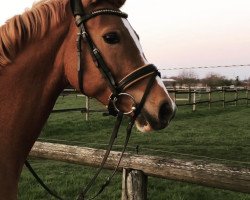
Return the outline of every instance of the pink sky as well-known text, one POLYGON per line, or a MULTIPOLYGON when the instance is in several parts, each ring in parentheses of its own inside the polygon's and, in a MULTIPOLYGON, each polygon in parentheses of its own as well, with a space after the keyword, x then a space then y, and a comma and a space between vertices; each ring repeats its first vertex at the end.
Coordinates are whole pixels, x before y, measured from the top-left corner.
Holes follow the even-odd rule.
MULTIPOLYGON (((126 11, 129 15, 129 20, 137 32, 139 33, 144 51, 149 61, 156 64, 160 68, 181 67, 210 66, 240 64, 250 64, 250 0, 161 0, 128 0, 122 10, 126 11)), ((31 6, 34 0, 26 0, 18 1, 10 0, 0 2, 0 24, 3 24, 5 20, 14 15, 20 13, 27 7, 31 6)), ((232 78, 239 75, 241 79, 250 78, 250 66, 243 68, 224 68, 217 70, 194 70, 200 77, 204 76, 209 72, 213 71, 232 78)), ((168 71, 167 75, 177 75, 182 71, 168 71)))
MULTIPOLYGON (((158 65, 159 68, 180 67, 210 66, 240 64, 250 64, 250 0, 209 0, 205 1, 201 0, 177 0, 173 1, 167 0, 144 0, 143 4, 139 1, 127 0, 127 4, 124 6, 124 10, 130 14, 129 20, 140 35, 142 44, 146 55, 150 61, 158 65)), ((243 79, 250 77, 250 67, 239 68, 222 68, 218 70, 194 70, 201 77, 212 71, 232 78, 239 76, 243 79)), ((168 75, 176 75, 182 71, 168 71, 168 75)))

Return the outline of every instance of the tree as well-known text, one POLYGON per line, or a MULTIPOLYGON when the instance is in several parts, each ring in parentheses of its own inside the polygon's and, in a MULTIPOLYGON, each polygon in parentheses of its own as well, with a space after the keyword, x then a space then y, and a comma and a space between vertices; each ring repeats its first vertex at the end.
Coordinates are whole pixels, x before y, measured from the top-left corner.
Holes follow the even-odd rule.
POLYGON ((191 70, 187 71, 188 70, 183 70, 176 78, 178 84, 180 84, 180 86, 187 85, 189 87, 196 85, 199 80, 198 81, 198 76, 195 72, 191 70))
POLYGON ((212 88, 214 88, 220 86, 228 86, 233 85, 233 82, 235 81, 227 79, 225 76, 222 76, 218 74, 212 72, 209 74, 202 80, 203 84, 212 88))

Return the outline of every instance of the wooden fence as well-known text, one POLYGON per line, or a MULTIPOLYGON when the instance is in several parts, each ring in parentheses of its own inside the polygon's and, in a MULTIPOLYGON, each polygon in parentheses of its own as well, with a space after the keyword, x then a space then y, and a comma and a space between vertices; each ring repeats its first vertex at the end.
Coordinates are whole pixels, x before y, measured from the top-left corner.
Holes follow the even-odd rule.
POLYGON ((237 106, 239 101, 240 101, 248 105, 250 100, 249 93, 250 89, 231 89, 211 90, 207 90, 205 89, 201 90, 197 89, 181 90, 170 90, 172 89, 168 90, 168 91, 178 107, 185 106, 192 106, 192 110, 194 111, 197 109, 197 105, 203 104, 207 104, 211 109, 212 104, 218 103, 222 103, 220 104, 224 109, 228 103, 233 103, 233 105, 237 106), (184 100, 184 103, 180 103, 183 102, 184 100), (183 97, 181 98, 178 97, 183 97))
MULTIPOLYGON (((229 89, 213 90, 209 90, 209 91, 205 89, 201 90, 195 89, 189 89, 183 90, 180 89, 176 90, 172 89, 168 89, 168 91, 178 107, 187 106, 192 106, 193 111, 197 110, 197 106, 203 104, 207 104, 210 110, 212 105, 216 103, 221 103, 222 108, 225 108, 227 104, 232 103, 237 106, 239 101, 244 101, 247 106, 250 100, 249 93, 250 89, 229 89), (244 98, 242 96, 244 92, 244 98), (218 96, 222 96, 219 99, 218 96)), ((94 109, 96 110, 91 109, 90 100, 88 97, 78 93, 72 89, 65 89, 61 95, 63 97, 73 93, 76 97, 80 96, 85 98, 85 107, 65 109, 53 110, 52 113, 61 113, 66 112, 79 111, 85 114, 85 118, 88 122, 90 113, 99 112, 105 114, 103 115, 108 115, 107 111, 104 106, 100 109, 94 109)))
MULTIPOLYGON (((186 182, 205 186, 218 188, 241 192, 246 193, 250 193, 250 168, 214 163, 204 160, 197 160, 176 159, 168 157, 162 157, 142 155, 137 155, 126 153, 123 158, 119 170, 123 170, 122 193, 122 200, 147 200, 147 176, 149 176, 186 182)), ((89 166, 98 167, 106 150, 104 150, 59 144, 36 142, 30 153, 30 157, 43 158, 89 166)), ((106 169, 114 169, 119 158, 120 152, 112 151, 105 166, 106 169)))
POLYGON ((76 96, 76 98, 81 97, 85 98, 85 107, 73 108, 57 109, 52 111, 52 113, 62 113, 69 112, 80 111, 81 113, 85 113, 85 118, 88 122, 90 113, 99 112, 106 114, 107 114, 107 110, 103 105, 103 108, 99 109, 91 109, 90 102, 91 98, 88 97, 78 92, 74 89, 65 89, 61 94, 61 95, 63 98, 71 94, 72 96, 72 94, 76 96))

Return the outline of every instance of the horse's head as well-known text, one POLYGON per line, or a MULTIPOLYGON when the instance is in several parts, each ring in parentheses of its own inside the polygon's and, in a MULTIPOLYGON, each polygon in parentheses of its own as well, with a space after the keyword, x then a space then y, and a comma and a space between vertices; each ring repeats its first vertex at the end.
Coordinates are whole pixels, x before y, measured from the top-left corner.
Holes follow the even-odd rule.
MULTIPOLYGON (((176 109, 175 105, 169 96, 154 66, 150 65, 145 57, 140 44, 138 36, 127 20, 125 14, 120 12, 119 8, 124 4, 125 0, 82 0, 84 15, 96 11, 87 17, 80 17, 82 11, 79 11, 78 5, 73 5, 76 9, 75 16, 79 27, 77 27, 73 21, 70 29, 67 41, 66 48, 65 72, 70 84, 82 91, 87 95, 95 98, 104 104, 108 106, 111 94, 116 92, 114 88, 119 88, 118 93, 122 92, 127 94, 118 96, 115 93, 115 108, 127 112, 133 109, 135 103, 139 105, 143 97, 146 90, 148 90, 144 105, 136 121, 137 128, 143 132, 165 128, 173 117, 176 109), (84 35, 87 31, 87 40, 82 37, 78 37, 78 47, 78 51, 82 51, 80 56, 81 64, 77 74, 77 51, 75 42, 77 33, 79 31, 84 35), (103 64, 105 69, 98 69, 97 65, 102 68, 103 64), (95 47, 99 50, 95 56, 95 47), (123 84, 122 86, 117 86, 123 84)), ((133 112, 129 115, 133 116, 133 112)))

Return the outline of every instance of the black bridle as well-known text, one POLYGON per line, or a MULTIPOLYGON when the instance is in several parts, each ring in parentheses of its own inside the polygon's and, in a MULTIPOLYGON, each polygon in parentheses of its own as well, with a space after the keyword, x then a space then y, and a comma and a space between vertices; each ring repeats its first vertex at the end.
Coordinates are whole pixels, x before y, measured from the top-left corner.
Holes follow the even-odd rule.
MULTIPOLYGON (((86 22, 91 19, 97 16, 102 15, 112 15, 117 16, 123 18, 127 18, 128 16, 127 14, 117 10, 109 9, 101 9, 93 11, 87 14, 84 11, 81 0, 71 0, 71 6, 72 12, 75 18, 76 24, 79 30, 77 38, 78 66, 78 83, 80 91, 84 94, 83 83, 83 78, 82 55, 82 42, 85 42, 92 57, 97 67, 105 79, 112 93, 110 97, 109 102, 108 109, 110 114, 117 116, 119 110, 116 104, 117 100, 122 96, 125 95, 131 98, 135 104, 134 98, 130 95, 123 92, 125 89, 138 81, 143 78, 150 75, 155 76, 159 74, 159 73, 155 66, 151 64, 142 67, 134 71, 128 75, 119 82, 117 83, 112 73, 106 64, 99 50, 93 41, 86 27, 86 22)), ((130 110, 132 111, 124 114, 130 114, 134 110, 130 110)))
MULTIPOLYGON (((111 15, 127 19, 128 15, 118 10, 108 9, 101 9, 93 11, 90 13, 85 13, 83 7, 81 0, 70 0, 72 12, 75 18, 75 21, 79 31, 77 35, 77 46, 78 62, 77 66, 78 74, 78 80, 79 90, 84 94, 83 81, 82 52, 82 46, 83 42, 86 44, 96 66, 106 81, 111 91, 108 107, 109 114, 117 117, 115 125, 109 141, 108 147, 102 161, 101 165, 92 179, 85 188, 79 193, 78 200, 84 200, 88 191, 89 191, 105 164, 111 150, 114 142, 117 137, 118 132, 124 115, 130 115, 130 121, 127 127, 127 133, 122 152, 114 171, 107 179, 100 189, 98 193, 89 199, 93 199, 99 195, 110 182, 117 171, 126 148, 136 119, 140 113, 151 90, 156 76, 161 76, 157 69, 153 64, 149 64, 133 71, 117 83, 117 82, 112 73, 106 64, 100 52, 94 43, 87 29, 86 24, 87 21, 99 15, 111 15), (149 76, 151 76, 148 82, 140 103, 137 104, 133 96, 124 91, 135 83, 149 76), (129 98, 132 102, 131 109, 125 112, 119 108, 119 99, 124 97, 129 98)), ((62 198, 48 188, 41 180, 34 171, 28 162, 26 160, 25 164, 41 185, 54 197, 62 200, 62 198)))

